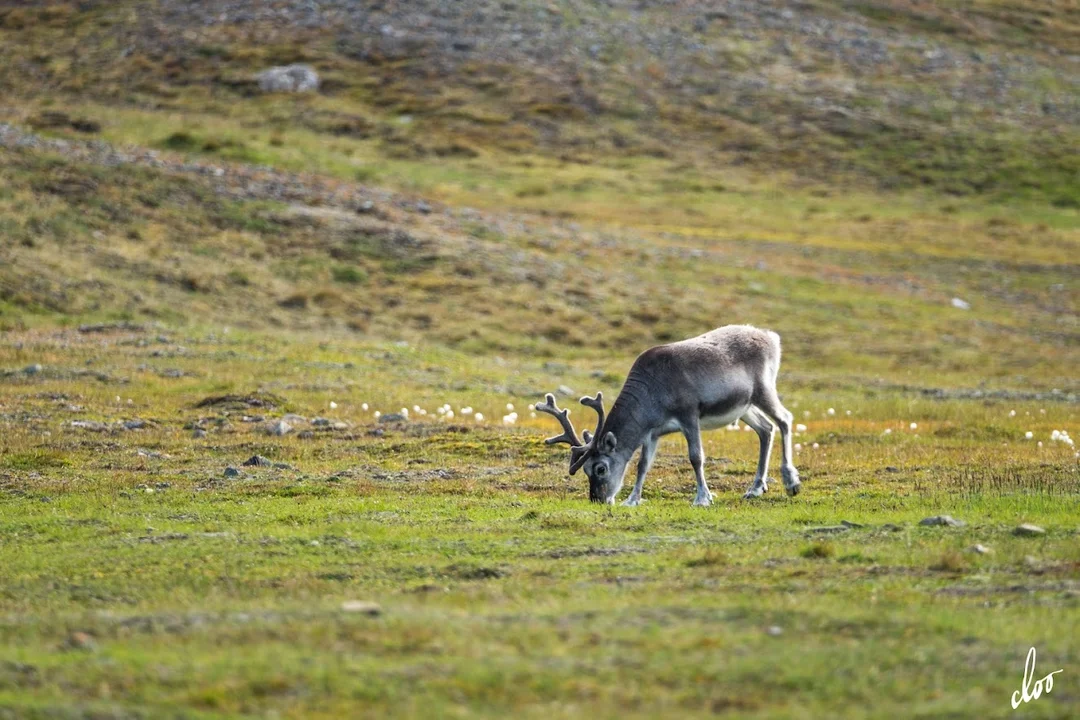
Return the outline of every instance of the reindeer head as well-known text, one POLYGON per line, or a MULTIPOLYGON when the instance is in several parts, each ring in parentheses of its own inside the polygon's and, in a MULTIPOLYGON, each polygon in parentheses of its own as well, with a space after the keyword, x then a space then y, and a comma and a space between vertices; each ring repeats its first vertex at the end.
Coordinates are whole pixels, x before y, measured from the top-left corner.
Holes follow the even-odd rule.
POLYGON ((571 446, 569 472, 572 476, 583 467, 589 479, 590 489, 590 500, 594 502, 611 502, 621 485, 625 462, 617 473, 610 456, 616 445, 616 439, 613 433, 603 433, 605 416, 602 393, 598 392, 595 397, 581 397, 581 404, 593 409, 599 414, 595 434, 591 435, 587 429, 583 434, 584 442, 578 439, 574 428, 569 419, 569 410, 558 408, 553 394, 547 393, 544 403, 534 405, 536 411, 552 415, 559 421, 563 429, 563 434, 545 439, 546 444, 565 443, 571 446))

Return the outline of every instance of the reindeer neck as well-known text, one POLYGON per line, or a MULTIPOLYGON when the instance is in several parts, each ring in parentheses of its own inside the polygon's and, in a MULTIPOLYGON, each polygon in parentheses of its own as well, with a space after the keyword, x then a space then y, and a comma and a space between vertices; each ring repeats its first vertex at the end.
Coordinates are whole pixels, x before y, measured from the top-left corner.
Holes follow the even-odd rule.
POLYGON ((658 418, 652 417, 655 413, 648 400, 650 396, 645 381, 632 372, 623 387, 604 423, 603 433, 612 432, 617 439, 617 449, 631 454, 642 444, 658 422, 658 418))

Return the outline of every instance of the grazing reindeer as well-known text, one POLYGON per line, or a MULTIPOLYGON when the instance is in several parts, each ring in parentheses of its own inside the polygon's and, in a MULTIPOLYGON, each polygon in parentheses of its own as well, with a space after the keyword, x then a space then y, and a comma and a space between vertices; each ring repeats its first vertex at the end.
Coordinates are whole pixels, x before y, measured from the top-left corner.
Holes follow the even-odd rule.
POLYGON ((773 436, 773 422, 779 428, 782 441, 782 479, 787 494, 793 496, 801 490, 799 475, 792 461, 792 414, 780 403, 775 386, 781 355, 780 338, 776 333, 743 325, 724 326, 701 336, 645 350, 636 360, 606 420, 601 393, 580 399, 580 403, 595 410, 599 417, 594 436, 584 431, 584 441, 579 440, 568 416, 569 410, 558 408, 551 393, 534 409, 555 416, 563 427, 563 434, 546 440, 548 444, 563 442, 571 445, 570 475, 583 467, 589 479, 591 501, 613 504, 634 451, 641 447, 635 486, 623 505, 636 506, 641 502, 642 485, 654 458, 660 436, 681 431, 688 443, 690 461, 696 477, 697 492, 693 505, 710 506, 712 496, 705 482, 701 430, 728 425, 740 418, 760 437, 760 451, 756 474, 744 498, 758 497, 767 491, 767 470, 773 436))

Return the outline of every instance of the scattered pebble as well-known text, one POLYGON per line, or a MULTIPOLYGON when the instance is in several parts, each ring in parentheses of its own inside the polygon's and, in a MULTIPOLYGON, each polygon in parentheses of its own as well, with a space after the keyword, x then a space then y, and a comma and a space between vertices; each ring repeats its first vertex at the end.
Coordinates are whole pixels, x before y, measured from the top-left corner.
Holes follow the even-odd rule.
POLYGON ((965 310, 969 310, 971 306, 969 303, 959 298, 954 297, 951 301, 951 305, 955 308, 965 310))
POLYGON ((275 422, 268 426, 266 432, 271 435, 278 436, 284 436, 293 430, 293 427, 289 423, 282 419, 275 422))
POLYGON ((224 471, 224 477, 230 478, 240 476, 241 472, 238 468, 231 466, 227 466, 224 471))
POLYGON ((1042 527, 1026 523, 1020 525, 1014 530, 1014 534, 1020 536, 1029 536, 1027 537, 1045 535, 1046 531, 1042 527))
POLYGON ((994 551, 990 548, 981 544, 975 544, 968 550, 971 552, 982 555, 990 554, 994 551))
POLYGON ((926 518, 920 521, 920 526, 937 526, 962 527, 966 525, 966 523, 956 519, 949 515, 940 515, 926 518))
POLYGON ((341 608, 343 612, 363 614, 374 617, 382 614, 382 609, 380 605, 374 602, 369 601, 351 600, 342 603, 341 608))
POLYGON ((392 413, 381 415, 377 413, 376 416, 380 423, 405 422, 407 421, 407 415, 399 413, 392 413))
POLYGON ((255 455, 242 463, 243 466, 273 466, 273 461, 261 455, 255 455))
POLYGON ((776 637, 783 634, 783 629, 779 626, 774 625, 770 626, 766 629, 766 633, 770 636, 776 637))

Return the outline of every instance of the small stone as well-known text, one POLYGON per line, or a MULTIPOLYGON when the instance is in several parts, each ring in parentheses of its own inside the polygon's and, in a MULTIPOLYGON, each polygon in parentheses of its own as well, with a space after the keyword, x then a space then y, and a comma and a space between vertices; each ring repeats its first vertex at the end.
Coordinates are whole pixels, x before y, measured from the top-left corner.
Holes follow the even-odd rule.
POLYGON ((374 617, 382 614, 382 608, 376 602, 352 600, 343 602, 340 609, 344 612, 361 614, 374 617))
POLYGON ((432 207, 425 201, 422 200, 416 203, 416 210, 422 214, 428 214, 432 212, 432 207))
POLYGON ((319 427, 325 427, 331 425, 331 421, 326 418, 320 417, 315 417, 311 422, 312 426, 319 427))
POLYGON ((134 420, 125 421, 123 424, 124 429, 129 431, 134 430, 142 429, 147 426, 147 422, 145 420, 138 419, 134 420))
POLYGON ((368 214, 374 212, 375 207, 373 201, 367 200, 360 204, 357 208, 356 212, 359 214, 368 214))
POLYGON ((295 64, 291 65, 274 67, 260 73, 256 76, 260 89, 266 92, 307 92, 317 90, 320 83, 319 76, 311 66, 303 64, 295 64))
POLYGON ((28 375, 32 375, 40 373, 43 371, 43 365, 35 363, 24 368, 24 373, 28 375))
POLYGON ((982 555, 992 554, 993 550, 990 548, 981 544, 976 544, 969 549, 970 553, 971 552, 982 555))
POLYGON ((850 529, 848 525, 840 524, 842 525, 830 526, 812 527, 807 529, 805 533, 812 534, 836 534, 844 532, 850 529))
POLYGON ((886 466, 885 471, 891 473, 898 473, 900 472, 899 468, 898 468, 894 466, 886 466))
POLYGON ((286 463, 278 462, 273 464, 272 468, 279 469, 293 470, 296 469, 286 463))
POLYGON ((926 518, 920 521, 920 526, 937 526, 962 527, 966 525, 966 523, 956 519, 949 515, 940 515, 926 518))
POLYGON ((201 428, 195 428, 192 434, 192 438, 199 439, 207 437, 207 432, 201 428))
POLYGON ((774 625, 770 626, 766 629, 766 633, 770 636, 776 637, 783 634, 783 628, 779 626, 774 625))
POLYGON ((565 385, 560 385, 557 389, 559 394, 565 397, 571 397, 575 395, 574 391, 569 387, 565 385))
POLYGON ((380 416, 377 421, 381 423, 403 422, 408 421, 404 414, 396 413, 389 413, 380 416))
POLYGON ((1014 530, 1014 534, 1018 536, 1025 536, 1029 537, 1036 536, 1045 535, 1046 531, 1041 527, 1031 524, 1024 523, 1020 525, 1014 530))
POLYGON ((969 310, 971 306, 969 303, 959 298, 954 297, 951 301, 951 305, 955 308, 965 310, 969 310))
POLYGON ((238 468, 231 466, 227 466, 224 471, 224 477, 231 478, 240 476, 241 472, 238 468))
POLYGON ((283 436, 292 431, 293 426, 283 420, 278 420, 267 427, 267 433, 276 436, 283 436))
POLYGON ((845 520, 842 520, 840 524, 845 527, 850 528, 861 528, 866 527, 862 524, 856 523, 845 520))
POLYGON ((255 455, 241 464, 244 466, 273 466, 273 461, 263 456, 255 455))

